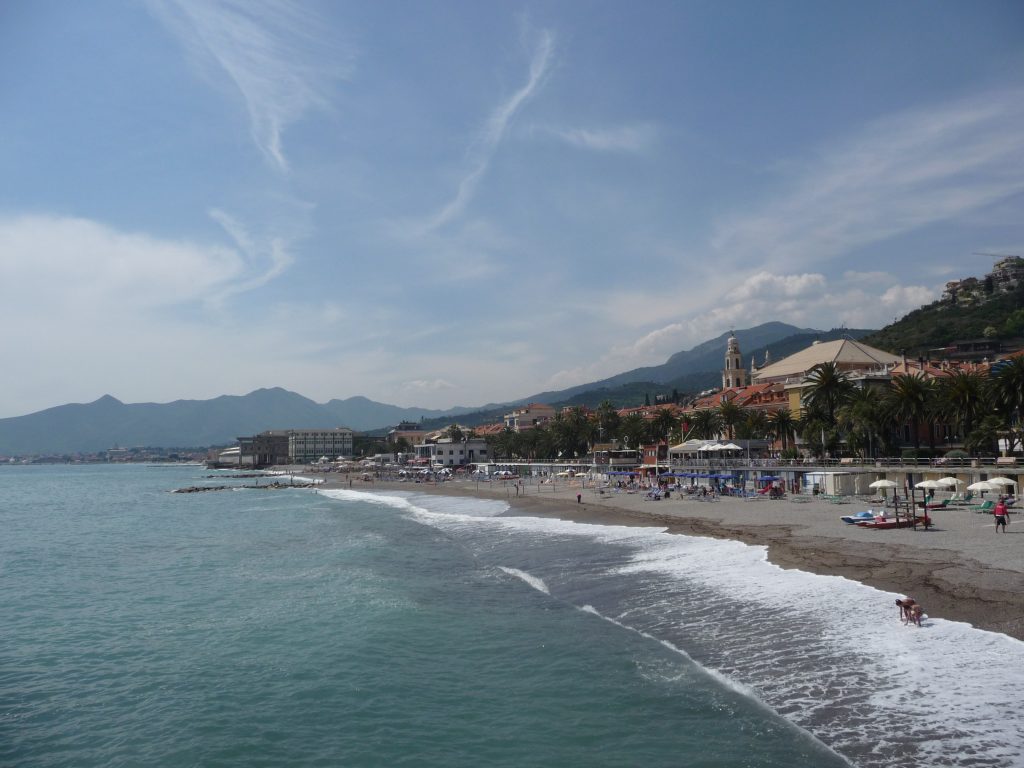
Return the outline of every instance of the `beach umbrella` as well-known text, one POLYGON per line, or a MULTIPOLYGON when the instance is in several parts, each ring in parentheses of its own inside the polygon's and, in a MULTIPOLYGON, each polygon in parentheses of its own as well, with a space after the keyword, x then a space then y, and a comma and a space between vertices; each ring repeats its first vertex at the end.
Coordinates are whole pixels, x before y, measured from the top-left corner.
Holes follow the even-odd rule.
POLYGON ((937 489, 943 486, 938 481, 932 480, 926 480, 916 484, 914 488, 925 489, 937 489))
POLYGON ((720 446, 720 450, 743 450, 742 447, 730 442, 730 443, 720 446))
POLYGON ((990 491, 999 490, 1000 486, 994 485, 987 481, 980 481, 972 484, 967 487, 967 490, 974 491, 990 491))
POLYGON ((893 481, 885 479, 880 479, 882 480, 877 480, 869 484, 869 488, 882 489, 893 488, 897 488, 897 483, 893 481))
POLYGON ((949 487, 955 487, 963 483, 963 481, 951 476, 947 476, 935 481, 942 486, 949 487))
POLYGON ((994 485, 1003 486, 1014 486, 1017 484, 1016 481, 1009 478, 1003 477, 998 477, 994 478, 989 478, 987 482, 994 485))

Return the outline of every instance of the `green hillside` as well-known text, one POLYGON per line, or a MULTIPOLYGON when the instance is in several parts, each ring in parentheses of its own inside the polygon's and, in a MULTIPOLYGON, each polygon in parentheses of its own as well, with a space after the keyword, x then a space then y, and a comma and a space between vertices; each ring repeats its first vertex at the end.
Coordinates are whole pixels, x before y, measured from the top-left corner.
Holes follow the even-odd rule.
POLYGON ((915 310, 893 323, 863 338, 864 343, 898 354, 903 351, 914 356, 947 347, 952 341, 981 338, 988 335, 1004 340, 1016 339, 1024 335, 1024 283, 1010 293, 987 295, 985 300, 969 304, 957 303, 941 300, 915 310))

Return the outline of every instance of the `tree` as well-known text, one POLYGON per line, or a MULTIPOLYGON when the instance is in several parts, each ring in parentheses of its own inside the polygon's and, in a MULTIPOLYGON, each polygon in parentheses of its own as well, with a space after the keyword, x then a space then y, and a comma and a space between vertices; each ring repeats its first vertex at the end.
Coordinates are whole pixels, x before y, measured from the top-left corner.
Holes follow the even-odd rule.
POLYGON ((876 389, 869 386, 857 387, 848 401, 837 411, 837 423, 846 434, 847 444, 854 453, 863 457, 875 456, 884 443, 883 435, 887 421, 885 412, 876 389))
POLYGON ((666 408, 661 408, 656 413, 651 425, 652 435, 656 440, 667 439, 671 442, 671 434, 679 429, 680 421, 670 409, 666 408))
POLYGON ((936 401, 939 406, 936 411, 952 421, 960 436, 965 437, 973 431, 975 425, 991 411, 989 403, 988 380, 977 372, 957 371, 939 381, 936 401))
POLYGON ((973 455, 979 455, 983 454, 994 455, 998 454, 998 442, 1000 429, 1002 425, 1000 419, 995 416, 986 416, 980 423, 967 437, 964 444, 965 448, 973 455))
POLYGON ((639 414, 631 414, 622 419, 620 434, 623 441, 627 447, 635 449, 645 442, 648 436, 648 426, 645 420, 639 414))
POLYGON ((837 410, 853 395, 854 385, 833 360, 814 365, 807 375, 803 397, 804 404, 819 411, 825 418, 829 425, 835 424, 837 410))
POLYGON ((694 412, 690 417, 690 429, 689 436, 698 439, 710 440, 716 437, 721 430, 722 426, 721 420, 717 411, 713 409, 704 409, 694 412))
POLYGON ((447 430, 447 434, 450 440, 454 443, 462 442, 464 438, 464 433, 460 426, 456 424, 452 424, 447 430))
POLYGON ((727 431, 728 439, 733 439, 736 425, 742 422, 745 417, 745 411, 732 400, 723 399, 718 409, 719 418, 722 425, 727 431))
POLYGON ((793 437, 798 427, 798 421, 787 408, 782 408, 769 414, 768 419, 769 434, 775 439, 781 441, 783 450, 787 450, 789 446, 789 439, 793 437))
POLYGON ((593 426, 581 408, 576 408, 568 411, 562 411, 551 421, 549 429, 551 437, 553 450, 560 456, 569 457, 577 457, 587 453, 593 430, 593 426))
POLYGON ((1024 356, 1018 356, 999 363, 999 368, 991 379, 989 389, 994 407, 1009 431, 1009 451, 1014 451, 1018 440, 1024 445, 1024 356))
POLYGON ((885 398, 886 408, 891 418, 903 423, 909 423, 915 449, 920 447, 920 423, 931 415, 931 401, 933 389, 923 375, 916 372, 894 377, 890 383, 890 388, 885 398))
POLYGON ((743 409, 742 413, 743 417, 736 427, 736 436, 741 439, 749 440, 754 439, 758 440, 765 439, 770 432, 770 426, 768 418, 766 414, 763 410, 753 409, 743 409))
POLYGON ((615 440, 619 435, 621 422, 621 418, 611 401, 605 400, 601 402, 596 411, 597 425, 600 439, 605 442, 615 440))

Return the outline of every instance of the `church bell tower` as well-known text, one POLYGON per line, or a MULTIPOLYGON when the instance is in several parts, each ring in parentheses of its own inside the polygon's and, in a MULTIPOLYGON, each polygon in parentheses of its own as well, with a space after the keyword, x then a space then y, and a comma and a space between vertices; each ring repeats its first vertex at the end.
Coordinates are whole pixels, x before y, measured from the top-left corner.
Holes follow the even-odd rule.
POLYGON ((747 383, 747 373, 742 364, 741 355, 737 339, 731 330, 725 355, 725 366, 722 372, 722 389, 745 387, 747 383))

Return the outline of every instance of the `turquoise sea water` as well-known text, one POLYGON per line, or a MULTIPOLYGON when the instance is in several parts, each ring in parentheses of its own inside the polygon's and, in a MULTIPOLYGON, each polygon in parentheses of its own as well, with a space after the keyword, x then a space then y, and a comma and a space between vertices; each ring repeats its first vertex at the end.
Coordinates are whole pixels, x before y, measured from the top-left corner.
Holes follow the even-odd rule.
MULTIPOLYGON (((713 591, 750 547, 632 529, 604 528, 505 516, 500 503, 407 494, 384 497, 347 492, 241 490, 182 495, 168 490, 205 481, 200 467, 97 466, 0 468, 0 765, 37 766, 183 765, 468 766, 783 766, 899 765, 1020 765, 1020 737, 985 731, 982 712, 990 705, 970 686, 956 696, 971 702, 944 743, 934 720, 907 702, 927 695, 927 711, 949 706, 918 684, 893 683, 869 666, 849 666, 831 655, 833 629, 812 626, 771 603, 772 585, 733 622, 735 607, 713 591), (904 713, 908 724, 879 732, 875 712, 891 704, 904 713)), ((966 628, 967 642, 994 643, 1016 654, 1023 644, 966 628)))

